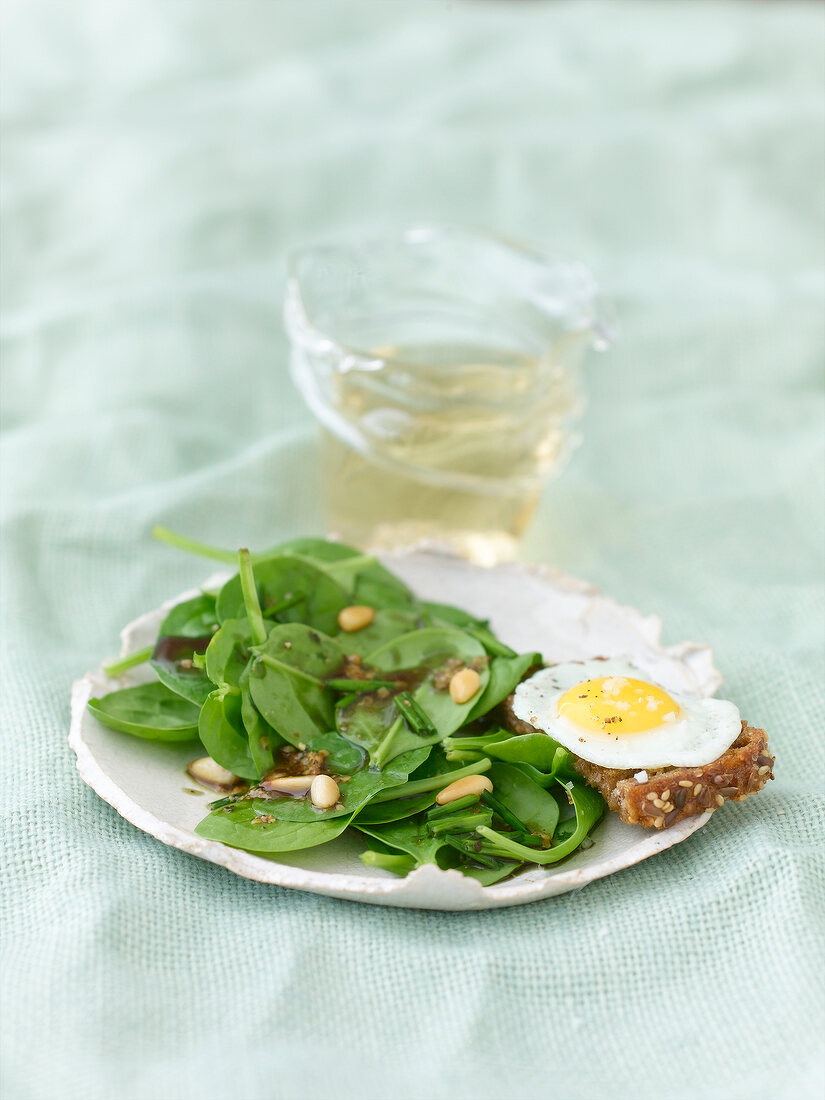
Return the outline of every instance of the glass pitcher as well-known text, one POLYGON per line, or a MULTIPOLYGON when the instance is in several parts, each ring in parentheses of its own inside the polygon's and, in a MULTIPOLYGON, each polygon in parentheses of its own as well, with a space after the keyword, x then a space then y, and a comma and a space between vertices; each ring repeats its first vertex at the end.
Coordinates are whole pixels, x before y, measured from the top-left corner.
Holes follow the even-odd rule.
POLYGON ((413 545, 452 551, 485 565, 512 558, 548 476, 558 471, 573 439, 570 425, 579 407, 578 370, 585 348, 609 346, 606 321, 597 314, 597 291, 593 277, 582 264, 550 258, 492 235, 458 228, 423 226, 355 243, 304 248, 291 255, 285 309, 293 379, 321 425, 323 482, 329 531, 360 547, 382 549, 413 545))

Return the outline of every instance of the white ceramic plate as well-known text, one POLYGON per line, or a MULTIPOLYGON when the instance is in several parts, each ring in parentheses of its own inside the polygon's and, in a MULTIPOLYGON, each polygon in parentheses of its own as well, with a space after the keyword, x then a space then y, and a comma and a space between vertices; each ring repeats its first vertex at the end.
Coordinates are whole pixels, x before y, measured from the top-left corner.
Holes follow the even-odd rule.
MULTIPOLYGON (((345 836, 314 849, 264 858, 195 836, 194 829, 206 812, 209 792, 197 797, 183 768, 198 753, 193 744, 173 745, 148 742, 103 727, 87 710, 87 699, 152 677, 143 667, 112 681, 99 669, 74 683, 70 745, 77 754, 80 776, 127 820, 161 841, 254 880, 367 903, 440 910, 486 909, 520 904, 568 892, 648 858, 686 839, 709 819, 709 814, 693 817, 659 833, 624 824, 610 813, 592 834, 595 844, 556 867, 529 869, 503 883, 485 888, 459 872, 426 865, 404 878, 364 866, 357 857, 363 846, 356 837, 345 836)), ((494 630, 518 651, 539 650, 547 662, 632 653, 653 678, 670 690, 710 695, 721 682, 708 648, 689 643, 663 648, 660 643, 661 621, 621 606, 589 586, 546 567, 507 565, 485 570, 453 558, 426 553, 415 553, 384 560, 423 598, 456 604, 491 620, 494 630)), ((122 656, 153 642, 162 617, 171 605, 197 593, 191 590, 129 624, 122 633, 122 656)), ((205 582, 211 588, 223 574, 205 582)))

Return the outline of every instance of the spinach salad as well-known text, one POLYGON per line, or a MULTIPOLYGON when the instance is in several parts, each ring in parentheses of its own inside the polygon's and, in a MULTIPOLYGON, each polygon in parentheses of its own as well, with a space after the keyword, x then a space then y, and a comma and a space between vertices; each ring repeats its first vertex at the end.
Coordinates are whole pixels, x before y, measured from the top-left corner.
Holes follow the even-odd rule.
POLYGON ((421 600, 374 557, 340 543, 311 538, 297 539, 257 554, 225 551, 193 542, 159 527, 156 536, 183 549, 238 565, 238 571, 218 591, 206 591, 173 607, 161 623, 156 643, 105 667, 111 677, 148 661, 157 679, 90 700, 89 709, 104 726, 142 738, 163 741, 200 741, 207 755, 188 768, 191 778, 222 793, 196 831, 200 836, 264 856, 326 844, 349 829, 364 843, 363 863, 401 876, 426 863, 456 869, 488 886, 529 865, 550 865, 593 843, 588 836, 603 815, 605 803, 574 771, 572 755, 544 733, 516 735, 502 724, 501 704, 542 660, 538 652, 518 654, 496 637, 486 622, 454 606, 421 600))

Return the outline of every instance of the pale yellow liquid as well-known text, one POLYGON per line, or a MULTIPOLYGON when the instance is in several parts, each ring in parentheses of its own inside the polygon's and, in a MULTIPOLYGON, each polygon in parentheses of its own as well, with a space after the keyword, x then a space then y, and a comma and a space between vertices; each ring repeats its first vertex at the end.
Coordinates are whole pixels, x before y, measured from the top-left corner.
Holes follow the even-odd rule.
POLYGON ((419 347, 392 350, 393 358, 377 376, 355 372, 337 378, 336 412, 357 431, 357 446, 324 428, 322 439, 323 480, 330 531, 359 546, 385 549, 421 543, 448 549, 485 565, 511 558, 536 506, 545 476, 557 464, 563 440, 563 420, 575 402, 568 374, 544 360, 471 348, 419 347))

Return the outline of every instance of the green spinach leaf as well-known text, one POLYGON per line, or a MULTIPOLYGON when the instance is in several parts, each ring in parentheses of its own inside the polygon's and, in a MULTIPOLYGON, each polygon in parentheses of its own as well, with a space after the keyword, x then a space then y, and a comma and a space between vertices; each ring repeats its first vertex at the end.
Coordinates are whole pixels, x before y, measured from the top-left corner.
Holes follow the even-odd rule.
POLYGON ((515 766, 495 762, 487 774, 492 781, 494 795, 520 819, 532 832, 552 837, 559 819, 559 806, 555 798, 521 771, 515 766))
POLYGON ((238 802, 231 806, 216 810, 198 824, 195 830, 196 834, 207 839, 218 841, 233 847, 260 854, 301 850, 327 843, 340 835, 350 823, 350 817, 345 815, 333 818, 317 818, 311 821, 278 820, 270 813, 260 813, 251 802, 238 802))
POLYGON ((211 683, 219 687, 225 684, 235 687, 239 686, 243 674, 252 656, 249 621, 245 618, 227 619, 213 636, 205 652, 206 674, 211 683))
POLYGON ((211 635, 217 627, 216 606, 215 597, 204 592, 197 596, 174 605, 169 611, 160 626, 159 636, 175 636, 199 638, 211 635))
POLYGON ((416 611, 398 608, 384 608, 378 610, 372 623, 361 630, 346 634, 339 634, 337 639, 347 654, 357 654, 364 657, 404 634, 416 630, 419 624, 419 619, 416 611))
POLYGON ((344 652, 333 639, 303 624, 293 623, 273 627, 264 646, 257 647, 249 678, 250 693, 255 706, 266 721, 283 739, 296 746, 307 744, 320 735, 334 728, 334 698, 332 692, 325 690, 324 684, 344 662, 344 652))
POLYGON ((576 826, 571 834, 567 835, 568 828, 564 822, 557 828, 561 831, 560 842, 546 850, 531 849, 512 840, 504 834, 483 826, 476 831, 489 842, 489 850, 502 858, 508 857, 545 865, 556 863, 573 853, 601 818, 605 810, 605 804, 600 794, 582 783, 569 782, 562 784, 568 791, 576 813, 576 826))
POLYGON ((325 571, 349 593, 351 603, 366 604, 377 609, 417 607, 417 601, 414 595, 404 583, 374 557, 344 544, 318 539, 299 539, 282 545, 279 549, 281 553, 290 553, 310 559, 317 567, 325 571))
MULTIPOLYGON (((480 867, 469 864, 460 856, 443 835, 433 836, 429 835, 424 819, 414 818, 382 825, 367 825, 358 819, 352 824, 368 838, 367 844, 377 842, 388 849, 402 852, 412 857, 416 868, 430 862, 444 869, 456 868, 469 877, 475 878, 485 885, 489 885, 511 874, 517 868, 514 862, 496 860, 494 867, 480 867)), ((365 859, 368 865, 372 861, 365 859)))
MULTIPOLYGON (((350 602, 344 589, 328 575, 310 562, 294 556, 282 555, 254 562, 254 577, 261 609, 265 617, 275 614, 281 622, 301 623, 329 634, 338 632, 337 618, 340 611, 350 602)), ((245 608, 240 575, 234 575, 222 588, 217 600, 216 610, 220 622, 245 617, 245 608)))
POLYGON ((537 653, 525 653, 513 657, 493 656, 490 661, 489 670, 489 679, 483 692, 477 699, 470 711, 466 721, 471 722, 486 714, 510 695, 530 668, 541 662, 541 655, 537 653))
POLYGON ((398 798, 383 802, 375 801, 369 803, 358 815, 359 824, 367 825, 387 823, 409 818, 414 815, 429 808, 435 804, 436 790, 415 796, 403 798, 398 798))
POLYGON ((210 641, 209 637, 196 638, 185 636, 160 636, 157 641, 150 662, 159 680, 173 692, 200 706, 213 688, 204 671, 193 664, 195 655, 204 653, 210 641))
POLYGON ((391 759, 390 753, 399 753, 417 745, 434 743, 454 732, 464 724, 474 704, 474 699, 462 704, 454 703, 446 686, 437 688, 435 679, 451 659, 466 665, 480 663, 481 692, 485 691, 489 676, 487 668, 479 659, 486 659, 485 650, 479 642, 458 630, 443 628, 426 628, 400 636, 365 657, 367 665, 386 673, 405 670, 413 674, 410 690, 414 700, 423 710, 432 723, 435 732, 429 736, 415 732, 405 724, 393 731, 391 747, 384 751, 384 759, 391 759))
POLYGON ((256 779, 260 776, 251 754, 248 734, 243 723, 241 692, 237 689, 225 685, 211 692, 201 708, 198 724, 198 733, 207 753, 223 767, 237 775, 247 779, 256 779))
POLYGON ((515 735, 505 740, 489 745, 484 751, 496 759, 509 763, 522 763, 529 764, 543 772, 552 772, 556 761, 556 754, 561 745, 543 732, 533 734, 515 735))
POLYGON ((103 697, 90 699, 88 706, 91 713, 104 725, 111 729, 128 733, 145 739, 165 741, 185 741, 197 738, 199 709, 196 705, 173 692, 162 683, 154 682, 110 693, 103 697))
POLYGON ((255 706, 250 693, 248 672, 245 671, 240 684, 241 698, 241 719, 248 738, 249 752, 256 770, 255 778, 261 777, 274 766, 276 749, 284 743, 282 738, 265 720, 255 706))

